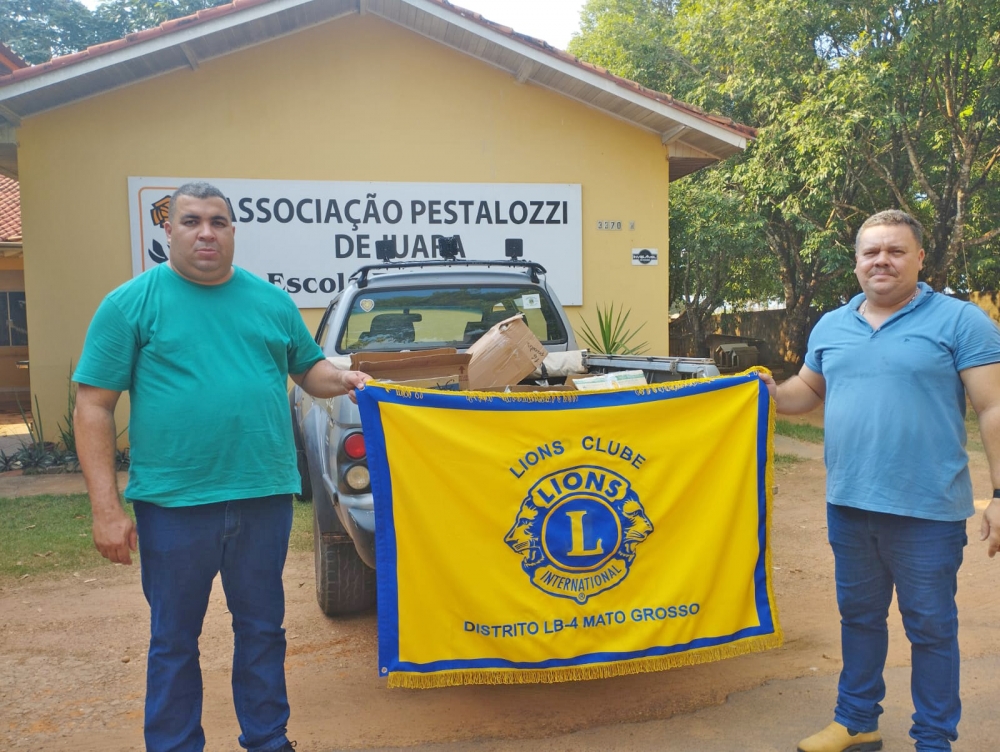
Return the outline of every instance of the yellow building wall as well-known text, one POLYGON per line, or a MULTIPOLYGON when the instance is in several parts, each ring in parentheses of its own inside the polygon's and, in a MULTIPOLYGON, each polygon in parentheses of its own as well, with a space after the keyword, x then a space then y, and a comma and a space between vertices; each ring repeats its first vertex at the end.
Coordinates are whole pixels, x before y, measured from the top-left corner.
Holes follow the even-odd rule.
MULTIPOLYGON (((649 353, 668 353, 668 163, 659 137, 582 104, 529 84, 518 84, 513 76, 378 18, 351 16, 243 51, 25 119, 19 131, 19 161, 32 386, 40 398, 47 431, 57 421, 65 404, 67 368, 79 358, 88 322, 104 294, 131 277, 127 177, 144 175, 339 181, 504 182, 578 183, 582 185, 584 305, 568 311, 579 336, 581 315, 596 329, 596 306, 614 302, 631 308, 630 324, 646 323, 640 337, 650 343, 649 353), (657 247, 661 259, 658 267, 631 265, 632 247, 657 247), (626 230, 609 232, 596 230, 598 220, 621 220, 626 230)), ((314 330, 321 311, 303 311, 307 324, 314 330)), ((128 416, 120 405, 118 420, 122 427, 128 416)))

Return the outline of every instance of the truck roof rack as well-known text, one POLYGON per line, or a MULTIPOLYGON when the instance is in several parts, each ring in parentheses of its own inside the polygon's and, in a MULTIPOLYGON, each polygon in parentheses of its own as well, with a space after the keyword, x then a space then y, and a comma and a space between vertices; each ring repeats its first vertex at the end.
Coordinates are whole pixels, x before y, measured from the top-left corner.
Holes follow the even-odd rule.
POLYGON ((546 270, 540 263, 506 258, 492 261, 476 260, 439 260, 390 262, 374 265, 367 265, 360 268, 350 275, 349 281, 357 280, 358 288, 365 288, 368 283, 370 273, 403 268, 440 267, 504 266, 514 268, 521 267, 530 272, 532 282, 539 283, 539 274, 547 274, 546 270))

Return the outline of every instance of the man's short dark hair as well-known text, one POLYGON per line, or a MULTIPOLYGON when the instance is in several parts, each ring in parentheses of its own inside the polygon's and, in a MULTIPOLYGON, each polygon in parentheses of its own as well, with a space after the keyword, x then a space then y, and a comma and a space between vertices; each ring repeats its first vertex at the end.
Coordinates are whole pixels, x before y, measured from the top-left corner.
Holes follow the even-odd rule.
POLYGON ((223 192, 219 189, 210 183, 202 181, 198 181, 184 184, 177 188, 171 196, 168 215, 169 221, 173 222, 175 213, 176 202, 179 196, 188 196, 197 199, 205 199, 214 197, 222 199, 230 209, 230 213, 232 213, 231 205, 223 192))
POLYGON ((921 248, 923 244, 923 228, 919 221, 905 212, 895 209, 878 212, 866 219, 859 229, 855 241, 855 252, 859 249, 861 236, 864 230, 877 226, 885 226, 906 225, 910 230, 921 248))

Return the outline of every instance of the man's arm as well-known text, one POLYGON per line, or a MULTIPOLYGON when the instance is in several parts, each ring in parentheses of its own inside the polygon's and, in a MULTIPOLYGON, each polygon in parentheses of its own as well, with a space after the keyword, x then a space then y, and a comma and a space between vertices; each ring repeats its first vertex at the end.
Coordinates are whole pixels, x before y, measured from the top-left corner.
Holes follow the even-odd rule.
POLYGON ((91 501, 93 521, 93 537, 95 545, 104 557, 115 563, 132 564, 130 551, 137 551, 137 536, 134 523, 124 510, 119 496, 115 467, 116 434, 114 410, 121 393, 78 383, 74 419, 77 453, 91 501))
POLYGON ((772 398, 775 400, 777 412, 785 414, 799 414, 808 412, 821 405, 825 397, 825 380, 823 376, 803 365, 798 374, 778 385, 770 374, 759 373, 759 377, 766 385, 772 398))
MULTIPOLYGON (((992 484, 994 489, 1000 489, 1000 363, 996 363, 967 369, 959 373, 973 407, 977 413, 982 441, 989 465, 992 484)), ((988 540, 988 554, 992 559, 1000 549, 1000 498, 994 497, 984 512, 981 524, 981 540, 988 540)))
POLYGON ((290 378, 305 391, 312 396, 320 398, 328 398, 348 394, 352 401, 356 401, 355 390, 362 387, 371 378, 366 374, 359 371, 342 370, 335 367, 328 360, 320 360, 305 372, 300 374, 289 374, 290 378))

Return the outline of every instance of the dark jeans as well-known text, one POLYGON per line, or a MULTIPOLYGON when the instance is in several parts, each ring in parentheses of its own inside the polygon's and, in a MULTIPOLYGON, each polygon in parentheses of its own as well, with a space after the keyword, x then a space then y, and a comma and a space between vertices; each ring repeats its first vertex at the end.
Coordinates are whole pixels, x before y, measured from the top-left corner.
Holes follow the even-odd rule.
POLYGON ((951 750, 951 741, 957 740, 957 726, 960 716, 958 623, 956 602, 957 576, 966 543, 965 522, 943 522, 865 511, 828 503, 828 535, 835 557, 837 597, 841 616, 843 661, 835 719, 854 731, 875 731, 885 692, 883 673, 888 645, 887 617, 894 585, 905 631, 911 645, 911 692, 915 710, 911 732, 917 750, 951 750))
POLYGON ((145 739, 148 752, 202 752, 206 743, 201 723, 203 693, 198 644, 214 578, 220 572, 235 635, 232 676, 233 698, 241 729, 240 744, 251 752, 272 752, 284 746, 289 712, 284 674, 285 642, 282 573, 287 551, 292 519, 291 496, 283 495, 168 509, 144 502, 135 502, 143 590, 151 610, 151 637, 148 656, 145 716, 145 739))

